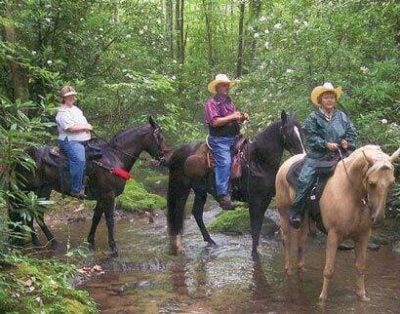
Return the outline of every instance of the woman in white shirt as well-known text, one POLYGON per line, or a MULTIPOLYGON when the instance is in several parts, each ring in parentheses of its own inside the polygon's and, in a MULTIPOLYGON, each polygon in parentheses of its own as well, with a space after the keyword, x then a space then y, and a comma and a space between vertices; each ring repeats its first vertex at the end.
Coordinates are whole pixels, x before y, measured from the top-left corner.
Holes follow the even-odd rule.
POLYGON ((76 105, 75 107, 77 93, 72 86, 66 86, 61 89, 60 95, 61 97, 61 103, 56 116, 56 119, 59 135, 58 139, 60 148, 68 158, 70 179, 70 194, 73 196, 81 199, 85 197, 83 181, 84 171, 86 158, 85 157, 85 143, 91 139, 91 134, 92 126, 88 122, 80 109, 76 105))

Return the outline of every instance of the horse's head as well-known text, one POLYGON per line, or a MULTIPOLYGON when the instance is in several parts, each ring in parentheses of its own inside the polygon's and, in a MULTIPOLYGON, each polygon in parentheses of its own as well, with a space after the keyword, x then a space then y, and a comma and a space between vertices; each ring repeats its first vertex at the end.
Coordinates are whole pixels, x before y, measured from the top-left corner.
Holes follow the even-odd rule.
MULTIPOLYGON (((394 160, 394 153, 391 157, 386 154, 376 145, 375 150, 369 149, 362 150, 363 157, 367 162, 367 170, 366 170, 363 184, 367 197, 366 196, 367 205, 370 211, 370 217, 372 225, 377 225, 381 223, 385 217, 385 211, 387 196, 395 180, 394 173, 394 167, 392 164, 392 160, 394 160)), ((374 147, 368 144, 368 148, 374 147)))
POLYGON ((294 155, 295 154, 305 153, 305 150, 303 142, 303 133, 302 129, 300 125, 293 117, 289 115, 283 110, 281 113, 281 123, 280 130, 281 136, 284 146, 284 148, 294 155))
POLYGON ((160 162, 160 164, 165 164, 168 156, 167 156, 170 151, 167 144, 165 139, 162 133, 161 127, 157 124, 151 116, 149 116, 149 120, 150 128, 151 132, 149 134, 146 138, 146 145, 145 150, 154 158, 160 162))

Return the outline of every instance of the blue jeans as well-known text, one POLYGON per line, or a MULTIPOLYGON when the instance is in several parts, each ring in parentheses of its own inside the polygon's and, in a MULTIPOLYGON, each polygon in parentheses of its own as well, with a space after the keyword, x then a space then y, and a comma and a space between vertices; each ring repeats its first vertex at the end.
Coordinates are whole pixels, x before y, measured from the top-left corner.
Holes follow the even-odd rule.
POLYGON ((216 192, 217 196, 229 195, 229 185, 231 170, 233 149, 236 138, 234 137, 221 137, 209 136, 208 142, 209 142, 215 158, 215 170, 216 188, 216 192))
POLYGON ((68 159, 68 163, 70 179, 70 192, 76 192, 78 193, 84 190, 83 178, 84 174, 85 164, 86 159, 85 156, 85 151, 84 142, 74 141, 70 141, 67 139, 63 140, 59 140, 59 144, 60 148, 67 157, 68 159))

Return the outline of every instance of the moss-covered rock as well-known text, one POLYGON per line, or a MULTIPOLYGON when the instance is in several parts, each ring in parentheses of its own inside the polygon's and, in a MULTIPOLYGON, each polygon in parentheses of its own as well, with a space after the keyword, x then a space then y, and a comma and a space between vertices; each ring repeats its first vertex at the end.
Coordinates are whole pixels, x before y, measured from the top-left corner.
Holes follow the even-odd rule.
POLYGON ((0 313, 14 312, 15 313, 97 313, 96 305, 90 297, 87 291, 76 289, 70 284, 69 279, 77 274, 74 266, 61 263, 57 261, 42 260, 12 255, 4 256, 5 263, 0 264, 5 266, 0 266, 0 313))
MULTIPOLYGON (((250 233, 250 220, 248 208, 240 207, 233 211, 221 211, 216 217, 208 226, 209 230, 215 232, 219 232, 233 234, 241 234, 250 233)), ((270 219, 264 218, 263 225, 262 233, 273 234, 278 228, 274 222, 270 219)))
POLYGON ((127 211, 134 212, 152 211, 156 209, 166 208, 166 202, 165 198, 155 194, 149 193, 143 186, 143 185, 135 180, 129 180, 126 185, 123 194, 117 198, 117 207, 127 211))

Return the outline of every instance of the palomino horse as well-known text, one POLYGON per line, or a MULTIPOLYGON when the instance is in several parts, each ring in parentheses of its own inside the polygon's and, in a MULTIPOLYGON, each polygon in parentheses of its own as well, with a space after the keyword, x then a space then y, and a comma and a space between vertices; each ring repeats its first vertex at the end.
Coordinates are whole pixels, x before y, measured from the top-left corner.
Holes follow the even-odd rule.
MULTIPOLYGON (((255 140, 248 145, 246 155, 246 165, 243 170, 242 176, 232 182, 234 192, 231 198, 248 202, 250 211, 251 226, 253 241, 253 252, 256 253, 264 215, 267 208, 272 198, 275 194, 275 178, 285 148, 295 155, 304 151, 301 128, 296 120, 289 116, 283 111, 281 115, 281 120, 270 125, 262 132, 256 136, 255 140)), ((184 209, 189 194, 192 188, 195 196, 192 212, 201 231, 204 240, 211 245, 216 244, 210 236, 203 222, 203 212, 208 193, 212 194, 214 181, 212 173, 199 180, 192 179, 185 174, 184 167, 186 159, 194 154, 199 145, 186 144, 174 151, 169 161, 169 181, 167 203, 168 211, 167 216, 172 252, 181 252, 183 248, 181 238, 183 229, 184 209)))
MULTIPOLYGON (((338 164, 332 176, 327 183, 320 200, 320 205, 322 221, 327 233, 326 260, 323 274, 324 278, 322 291, 319 298, 323 301, 327 299, 327 292, 329 283, 333 275, 335 255, 339 244, 345 239, 349 238, 355 240, 355 251, 356 259, 355 264, 358 276, 358 287, 357 294, 361 300, 367 300, 364 281, 366 262, 366 252, 372 226, 382 221, 385 216, 385 206, 388 193, 394 181, 394 168, 391 162, 398 157, 400 149, 390 156, 384 153, 379 146, 368 145, 358 149, 338 164)), ((287 181, 287 173, 293 164, 304 157, 304 155, 296 155, 284 162, 277 173, 276 182, 276 199, 280 217, 280 224, 285 256, 285 269, 288 275, 291 271, 290 266, 290 250, 291 240, 296 240, 298 271, 302 274, 304 270, 304 247, 309 228, 307 214, 303 224, 299 230, 295 230, 289 226, 289 215, 291 206, 295 196, 295 190, 287 181)))
MULTIPOLYGON (((123 192, 125 185, 125 180, 99 165, 105 165, 111 168, 121 168, 129 172, 138 158, 142 151, 148 152, 151 156, 162 162, 166 156, 167 148, 161 129, 154 121, 152 117, 149 117, 149 123, 145 125, 136 127, 129 128, 117 134, 107 143, 102 143, 102 155, 97 164, 92 164, 92 169, 89 173, 87 190, 89 191, 88 195, 88 199, 97 200, 90 231, 88 238, 89 245, 94 249, 96 228, 104 212, 108 231, 108 239, 110 250, 113 255, 117 255, 117 247, 114 238, 114 208, 115 198, 123 192)), ((68 186, 67 175, 63 174, 64 178, 60 178, 60 171, 57 167, 51 166, 43 161, 41 157, 45 148, 40 148, 32 151, 30 153, 37 166, 35 173, 30 172, 20 166, 17 170, 24 178, 23 187, 23 191, 34 191, 41 198, 48 199, 52 190, 62 191, 64 186, 68 186)), ((37 223, 45 234, 50 243, 56 244, 56 240, 46 225, 43 219, 43 213, 39 213, 39 215, 36 219, 37 223)), ((32 242, 34 246, 40 246, 40 243, 33 229, 33 218, 27 222, 31 229, 32 242)), ((20 219, 18 212, 18 203, 16 208, 10 214, 10 218, 15 221, 20 219)))

